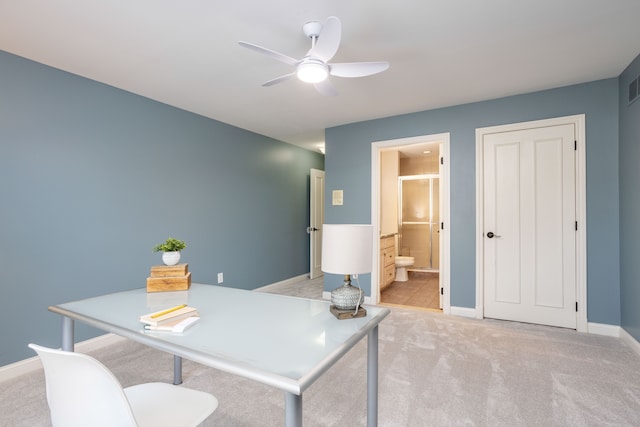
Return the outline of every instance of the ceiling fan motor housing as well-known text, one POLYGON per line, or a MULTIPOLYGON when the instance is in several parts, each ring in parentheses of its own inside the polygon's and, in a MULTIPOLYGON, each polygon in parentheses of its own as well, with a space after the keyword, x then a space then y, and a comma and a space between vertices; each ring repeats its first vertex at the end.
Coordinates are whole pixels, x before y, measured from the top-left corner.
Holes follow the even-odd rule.
POLYGON ((303 26, 303 32, 307 38, 314 38, 319 36, 321 32, 323 25, 317 21, 307 21, 303 26))

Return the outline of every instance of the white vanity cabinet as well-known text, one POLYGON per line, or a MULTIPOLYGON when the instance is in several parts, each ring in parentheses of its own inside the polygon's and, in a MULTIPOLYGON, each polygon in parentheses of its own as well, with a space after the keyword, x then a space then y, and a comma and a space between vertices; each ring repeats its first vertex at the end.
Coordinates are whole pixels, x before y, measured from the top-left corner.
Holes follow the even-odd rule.
POLYGON ((382 237, 380 241, 380 290, 382 290, 393 282, 395 278, 395 235, 382 237))

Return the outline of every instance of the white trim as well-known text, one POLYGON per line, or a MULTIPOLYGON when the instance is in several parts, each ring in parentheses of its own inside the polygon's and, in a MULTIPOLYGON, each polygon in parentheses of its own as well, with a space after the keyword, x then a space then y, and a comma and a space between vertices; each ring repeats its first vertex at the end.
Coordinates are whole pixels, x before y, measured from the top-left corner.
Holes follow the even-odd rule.
POLYGON ((483 199, 484 189, 483 142, 483 135, 476 128, 476 228, 475 226, 476 234, 476 294, 475 298, 476 304, 475 317, 478 319, 484 319, 484 254, 483 235, 484 213, 484 197, 483 199))
POLYGON ((453 307, 450 307, 450 315, 468 318, 476 318, 476 309, 472 308, 462 307, 451 306, 453 307))
POLYGON ((295 283, 304 281, 309 280, 310 274, 308 273, 302 275, 283 280, 282 281, 270 284, 254 289, 254 291, 265 291, 272 287, 277 287, 277 286, 294 284, 295 283))
POLYGON ((577 330, 581 332, 586 331, 588 327, 587 302, 587 232, 586 197, 586 131, 585 114, 570 117, 574 122, 576 133, 577 150, 576 169, 576 211, 578 223, 578 229, 576 245, 577 249, 576 264, 576 296, 579 306, 579 310, 577 316, 577 330))
POLYGON ((625 344, 626 344, 639 355, 640 355, 640 342, 639 342, 623 328, 620 328, 620 337, 625 344))
POLYGON ((620 333, 621 329, 620 326, 615 325, 595 323, 589 322, 588 325, 588 333, 591 334, 607 336, 616 337, 620 337, 620 333))
MULTIPOLYGON (((17 362, 0 367, 0 383, 9 380, 13 379, 24 374, 30 373, 42 368, 41 362, 37 356, 35 356, 18 361, 17 362)), ((92 351, 101 349, 107 346, 126 340, 126 338, 111 333, 107 333, 75 344, 75 350, 83 353, 87 353, 92 351)))
POLYGON ((373 254, 371 280, 371 304, 377 304, 379 300, 379 256, 380 252, 378 235, 380 227, 379 208, 379 175, 380 153, 381 149, 433 142, 442 142, 442 147, 440 155, 444 159, 443 174, 440 178, 441 190, 444 194, 444 202, 441 208, 443 212, 441 220, 444 224, 444 229, 440 232, 441 240, 440 244, 444 246, 444 256, 441 260, 440 277, 444 293, 442 310, 444 314, 450 314, 450 231, 451 227, 450 212, 450 133, 444 133, 373 142, 371 146, 371 221, 374 231, 373 254))
POLYGON ((585 114, 527 122, 481 128, 476 128, 476 318, 483 318, 484 312, 483 297, 484 293, 483 272, 483 225, 484 221, 483 214, 484 208, 482 195, 484 186, 483 179, 483 138, 486 134, 568 124, 574 124, 577 147, 576 172, 576 212, 578 224, 576 243, 576 298, 579 308, 576 320, 577 330, 581 332, 588 332, 587 311, 587 263, 586 252, 587 248, 586 187, 586 147, 585 114))

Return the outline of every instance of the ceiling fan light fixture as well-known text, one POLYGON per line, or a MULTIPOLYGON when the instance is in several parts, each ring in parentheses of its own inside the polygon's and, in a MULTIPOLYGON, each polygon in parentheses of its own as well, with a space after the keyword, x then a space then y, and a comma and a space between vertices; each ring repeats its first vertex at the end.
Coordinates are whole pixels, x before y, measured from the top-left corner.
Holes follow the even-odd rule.
POLYGON ((316 21, 307 22, 303 26, 303 32, 305 36, 311 39, 311 48, 302 59, 296 59, 287 55, 247 42, 239 41, 240 45, 272 58, 293 67, 293 71, 265 82, 261 86, 266 87, 296 78, 303 82, 313 84, 317 92, 323 95, 336 96, 338 92, 328 79, 329 76, 350 78, 370 76, 384 71, 389 68, 389 62, 357 62, 335 63, 330 62, 337 52, 341 42, 342 32, 342 23, 336 16, 329 16, 324 25, 316 21))
POLYGON ((302 81, 308 83, 318 83, 323 81, 327 79, 329 73, 327 65, 319 61, 309 60, 311 61, 306 61, 298 65, 296 72, 298 78, 302 81))

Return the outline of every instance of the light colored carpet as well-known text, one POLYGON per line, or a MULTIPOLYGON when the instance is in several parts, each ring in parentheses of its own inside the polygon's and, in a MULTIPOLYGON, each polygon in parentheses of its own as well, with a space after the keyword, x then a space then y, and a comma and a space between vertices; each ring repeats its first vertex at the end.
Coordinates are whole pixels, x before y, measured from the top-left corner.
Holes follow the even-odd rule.
MULTIPOLYGON (((508 322, 459 318, 430 312, 392 307, 392 313, 380 325, 379 426, 640 426, 640 357, 619 339, 578 333, 570 330, 508 322)), ((212 392, 221 404, 203 426, 280 426, 284 424, 284 394, 275 389, 184 360, 184 386, 212 392)), ((303 397, 304 426, 366 426, 366 339, 360 343, 306 391, 303 397)), ((108 366, 125 386, 148 381, 171 381, 173 357, 132 342, 125 341, 91 354, 108 366)), ((44 389, 43 372, 37 372, 0 384, 0 426, 50 426, 44 389)))

